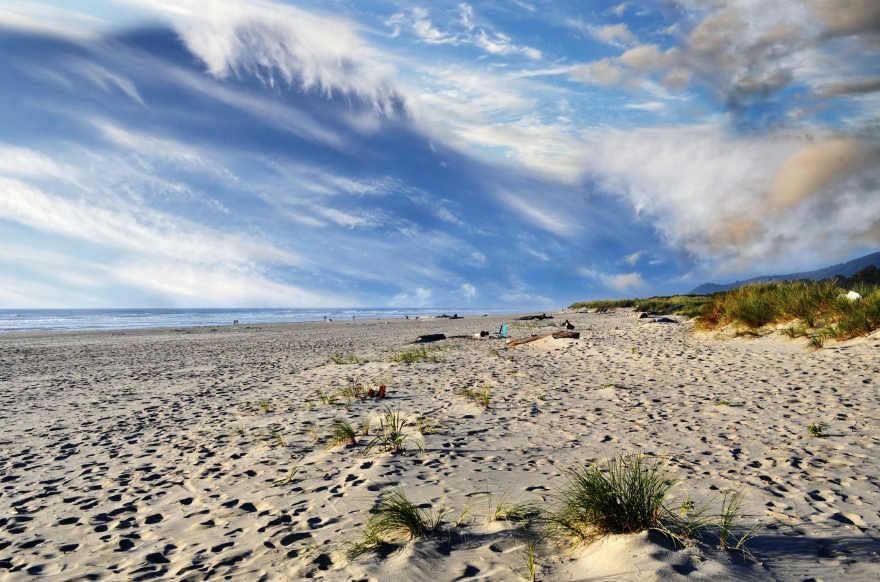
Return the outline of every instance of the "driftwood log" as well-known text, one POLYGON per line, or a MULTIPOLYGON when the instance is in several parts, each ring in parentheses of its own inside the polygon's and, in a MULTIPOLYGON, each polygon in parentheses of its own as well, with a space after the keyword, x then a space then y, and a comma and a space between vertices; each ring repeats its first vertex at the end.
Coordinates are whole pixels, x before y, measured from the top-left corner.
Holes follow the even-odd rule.
POLYGON ((558 331, 548 334, 515 339, 511 339, 507 341, 507 347, 512 348, 545 338, 550 337, 557 339, 563 338, 578 339, 580 338, 580 332, 562 331, 558 331))

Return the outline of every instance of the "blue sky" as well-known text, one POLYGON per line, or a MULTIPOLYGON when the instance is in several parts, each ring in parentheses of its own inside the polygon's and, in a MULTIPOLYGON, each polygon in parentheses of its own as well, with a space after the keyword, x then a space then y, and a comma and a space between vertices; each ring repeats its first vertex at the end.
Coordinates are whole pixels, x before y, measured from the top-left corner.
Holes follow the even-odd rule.
POLYGON ((494 306, 547 309, 581 299, 683 293, 700 283, 815 268, 876 250, 880 243, 880 7, 874 0, 663 0, 638 2, 494 1, 485 2, 176 0, 6 1, 0 7, 0 293, 0 307, 241 306, 494 306))

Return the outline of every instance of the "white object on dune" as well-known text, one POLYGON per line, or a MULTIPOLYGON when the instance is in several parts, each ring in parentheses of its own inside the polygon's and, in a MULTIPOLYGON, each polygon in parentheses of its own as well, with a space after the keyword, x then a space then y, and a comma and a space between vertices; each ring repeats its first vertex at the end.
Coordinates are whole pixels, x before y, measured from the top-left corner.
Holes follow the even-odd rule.
POLYGON ((863 297, 858 293, 854 291, 849 291, 848 293, 839 295, 841 298, 845 298, 851 301, 860 301, 863 297))

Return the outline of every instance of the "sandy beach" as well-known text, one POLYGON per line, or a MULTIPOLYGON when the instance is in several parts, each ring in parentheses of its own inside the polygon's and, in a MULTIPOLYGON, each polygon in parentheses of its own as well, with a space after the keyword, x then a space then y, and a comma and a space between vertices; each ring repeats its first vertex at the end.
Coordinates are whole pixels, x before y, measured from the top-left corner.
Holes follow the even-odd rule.
MULTIPOLYGON (((710 502, 729 490, 745 490, 745 528, 761 523, 747 546, 754 558, 718 549, 711 539, 681 549, 652 534, 611 537, 571 553, 568 546, 545 541, 537 547, 538 580, 779 580, 786 581, 877 580, 880 575, 880 336, 809 351, 802 342, 779 339, 720 339, 694 332, 691 324, 639 324, 626 309, 609 315, 554 313, 553 324, 570 318, 581 339, 548 339, 509 349, 503 340, 467 337, 514 322, 513 316, 410 320, 326 322, 101 332, 7 334, 0 343, 0 580, 292 580, 310 578, 337 581, 520 579, 526 535, 514 521, 489 521, 492 507, 504 496, 549 506, 567 468, 620 453, 640 452, 667 462, 683 481, 673 489, 674 501, 710 502), (390 554, 344 560, 345 543, 356 541, 377 496, 399 485, 415 503, 450 506, 446 534, 419 539, 390 554), (342 417, 355 426, 369 418, 375 427, 385 406, 413 417, 423 415, 443 426, 434 434, 411 433, 425 451, 361 453, 371 436, 352 446, 326 447, 330 422, 342 417), (391 363, 393 355, 427 332, 459 336, 427 345, 438 362, 391 363), (369 388, 387 387, 387 398, 322 403, 354 382, 369 388), (461 388, 491 387, 492 401, 487 409, 458 394, 461 388), (368 361, 361 364, 332 364, 335 353, 368 361), (823 437, 810 438, 806 427, 813 422, 827 426, 823 437), (454 524, 467 500, 479 501, 459 526, 454 524)), ((511 327, 512 337, 555 331, 556 327, 511 327)))

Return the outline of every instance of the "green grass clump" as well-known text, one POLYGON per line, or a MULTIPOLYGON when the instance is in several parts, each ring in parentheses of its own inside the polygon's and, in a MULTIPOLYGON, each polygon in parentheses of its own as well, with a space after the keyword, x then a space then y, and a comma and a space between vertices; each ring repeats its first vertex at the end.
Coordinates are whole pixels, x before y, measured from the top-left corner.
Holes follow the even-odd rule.
POLYGON ((635 533, 654 528, 675 537, 687 537, 702 527, 702 510, 683 514, 670 509, 666 502, 671 488, 677 481, 660 461, 651 462, 641 455, 620 455, 604 461, 574 468, 565 472, 567 485, 558 492, 556 509, 547 515, 552 533, 572 538, 578 543, 587 543, 606 534, 617 533, 635 533))
POLYGON ((722 400, 715 403, 715 406, 729 406, 731 405, 729 401, 723 400, 722 400))
POLYGON ((437 354, 432 351, 430 352, 423 348, 417 348, 394 353, 391 359, 393 362, 400 363, 407 363, 409 364, 423 362, 436 362, 441 361, 437 354))
POLYGON ((334 354, 330 356, 330 360, 334 365, 355 364, 361 364, 366 363, 369 361, 365 358, 358 357, 356 354, 351 354, 343 355, 338 352, 334 352, 334 354))
POLYGON ((822 436, 823 432, 825 431, 825 427, 823 425, 815 423, 811 423, 807 428, 808 429, 808 433, 810 437, 818 437, 822 436))
POLYGON ((474 401, 474 402, 482 405, 486 408, 490 407, 491 399, 491 389, 488 385, 475 390, 467 387, 463 388, 459 391, 459 394, 474 401))
POLYGON ((510 496, 509 492, 505 492, 501 497, 493 509, 492 506, 492 495, 487 492, 487 499, 490 513, 489 517, 489 521, 514 521, 526 526, 531 520, 541 516, 541 512, 538 506, 532 503, 522 501, 518 498, 514 498, 510 496))
POLYGON ((408 450, 408 442, 414 443, 419 450, 424 451, 422 445, 416 440, 412 440, 409 435, 404 432, 409 423, 409 417, 402 417, 400 411, 392 411, 387 405, 385 412, 380 419, 380 424, 377 435, 369 442, 363 452, 364 456, 377 447, 381 451, 399 452, 404 453, 408 450))
POLYGON ((442 506, 435 508, 422 508, 412 503, 406 496, 402 488, 398 487, 382 496, 370 512, 371 516, 362 531, 362 541, 352 544, 347 551, 347 557, 352 560, 370 552, 378 551, 387 546, 436 533, 441 530, 448 510, 442 506))
POLYGON ((332 448, 336 446, 357 444, 357 435, 356 431, 348 422, 343 419, 335 419, 331 424, 331 434, 328 448, 332 448))
POLYGON ((717 330, 731 325, 745 333, 756 335, 771 325, 791 323, 783 332, 791 338, 809 337, 808 346, 815 349, 822 348, 829 339, 841 341, 867 335, 880 327, 880 287, 861 287, 857 290, 862 296, 862 300, 852 301, 843 296, 845 292, 833 281, 826 280, 818 283, 805 281, 756 284, 712 295, 696 319, 696 329, 707 331, 717 330))

